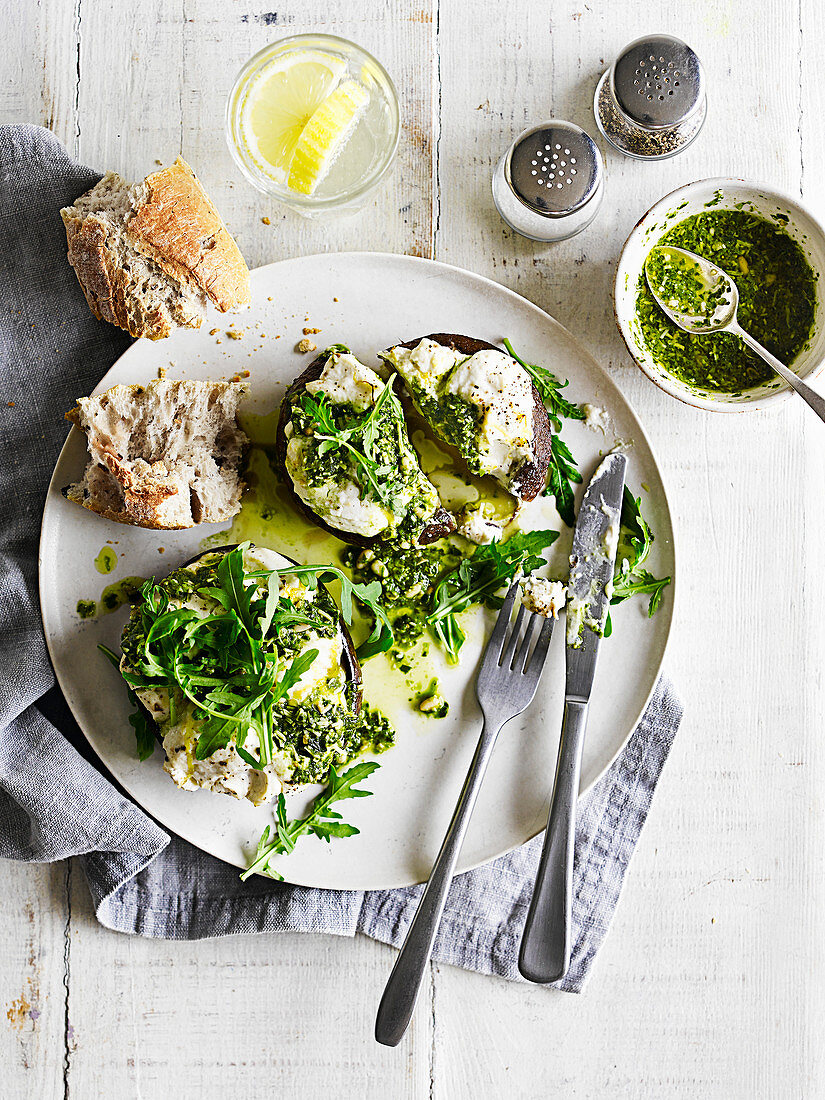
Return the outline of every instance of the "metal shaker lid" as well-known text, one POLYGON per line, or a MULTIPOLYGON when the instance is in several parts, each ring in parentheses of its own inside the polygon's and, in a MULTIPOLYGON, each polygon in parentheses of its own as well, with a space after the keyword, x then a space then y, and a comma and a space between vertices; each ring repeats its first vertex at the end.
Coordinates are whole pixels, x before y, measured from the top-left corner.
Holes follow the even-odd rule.
POLYGON ((504 166, 506 179, 517 198, 535 213, 551 219, 566 217, 586 204, 597 192, 603 173, 601 154, 592 139, 576 125, 561 121, 549 121, 524 132, 510 150, 504 166))
POLYGON ((666 35, 650 35, 639 39, 628 45, 614 63, 610 72, 611 89, 621 110, 637 125, 651 129, 665 129, 677 126, 703 105, 705 97, 705 80, 701 63, 692 49, 679 39, 666 35))

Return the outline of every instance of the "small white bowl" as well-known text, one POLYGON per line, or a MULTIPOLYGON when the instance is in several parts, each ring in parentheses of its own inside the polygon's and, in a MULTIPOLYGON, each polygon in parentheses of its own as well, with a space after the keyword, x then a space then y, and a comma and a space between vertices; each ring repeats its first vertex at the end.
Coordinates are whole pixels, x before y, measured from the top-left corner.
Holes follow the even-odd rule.
POLYGON ((649 252, 667 230, 684 219, 707 209, 745 209, 770 220, 778 215, 789 220, 783 227, 801 246, 816 277, 816 306, 813 329, 809 341, 793 362, 793 370, 808 381, 821 371, 825 357, 825 288, 820 274, 825 271, 825 230, 815 218, 790 196, 778 191, 734 178, 711 178, 686 185, 665 196, 644 215, 628 237, 619 259, 614 286, 614 310, 618 327, 630 353, 643 372, 665 392, 695 407, 717 412, 737 412, 774 407, 792 393, 787 383, 776 377, 738 395, 711 392, 690 387, 661 368, 647 350, 636 315, 635 307, 640 281, 644 279, 644 262, 649 252))

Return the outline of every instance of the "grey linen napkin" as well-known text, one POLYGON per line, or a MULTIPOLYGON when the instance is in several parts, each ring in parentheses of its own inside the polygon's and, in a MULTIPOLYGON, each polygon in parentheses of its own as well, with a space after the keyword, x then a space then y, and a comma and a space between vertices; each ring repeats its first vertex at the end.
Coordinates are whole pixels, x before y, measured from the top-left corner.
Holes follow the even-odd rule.
MULTIPOLYGON (((237 870, 168 834, 116 788, 86 744, 55 684, 41 629, 37 590, 37 550, 41 512, 51 471, 67 431, 62 415, 78 395, 89 392, 129 343, 128 336, 92 317, 66 258, 65 234, 57 211, 97 181, 98 174, 72 161, 50 132, 33 126, 0 127, 0 353, 3 387, 0 403, 0 498, 7 504, 0 512, 0 630, 0 855, 20 861, 50 861, 80 855, 99 921, 111 929, 155 937, 188 939, 231 934, 293 930, 350 935, 360 932, 391 944, 401 944, 422 887, 380 892, 323 891, 291 886, 259 878, 241 884, 237 870)), ((663 679, 627 746, 606 775, 580 803, 576 843, 574 919, 576 938, 571 969, 561 988, 578 992, 606 933, 657 782, 681 719, 681 705, 672 686, 663 679)), ((455 879, 434 953, 437 960, 515 979, 519 940, 540 851, 539 838, 493 862, 455 879)))

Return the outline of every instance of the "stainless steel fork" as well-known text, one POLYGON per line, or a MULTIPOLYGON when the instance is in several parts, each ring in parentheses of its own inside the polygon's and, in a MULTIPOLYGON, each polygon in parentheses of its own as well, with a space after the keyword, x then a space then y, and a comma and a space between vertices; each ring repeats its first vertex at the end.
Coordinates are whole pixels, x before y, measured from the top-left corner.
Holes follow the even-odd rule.
POLYGON ((429 959, 467 827, 499 732, 506 723, 526 709, 534 697, 548 651, 554 620, 530 613, 521 605, 514 624, 510 622, 519 584, 517 578, 510 587, 483 656, 476 683, 476 693, 484 718, 481 735, 452 819, 417 910, 380 1002, 376 1021, 375 1036, 378 1043, 395 1047, 404 1035, 412 1015, 423 975, 429 959))

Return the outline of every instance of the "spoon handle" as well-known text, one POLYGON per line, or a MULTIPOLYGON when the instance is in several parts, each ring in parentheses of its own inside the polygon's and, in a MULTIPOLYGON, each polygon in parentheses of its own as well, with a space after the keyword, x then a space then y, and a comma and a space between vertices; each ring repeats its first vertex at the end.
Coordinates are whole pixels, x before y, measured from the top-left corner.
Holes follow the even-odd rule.
POLYGON ((813 390, 792 371, 751 336, 746 332, 737 326, 737 333, 749 348, 757 354, 764 360, 799 394, 821 419, 825 422, 825 398, 813 390))

